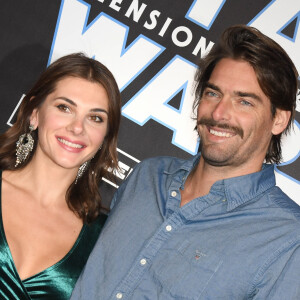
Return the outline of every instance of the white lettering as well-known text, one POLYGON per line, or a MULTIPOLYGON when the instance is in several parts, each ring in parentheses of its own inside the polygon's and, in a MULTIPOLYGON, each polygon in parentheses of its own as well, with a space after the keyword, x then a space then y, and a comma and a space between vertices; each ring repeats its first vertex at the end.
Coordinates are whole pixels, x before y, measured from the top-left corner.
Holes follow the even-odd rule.
MULTIPOLYGON (((255 27, 268 36, 273 39, 283 47, 293 61, 299 73, 300 71, 300 57, 299 53, 300 45, 300 38, 299 31, 295 32, 295 36, 293 40, 287 38, 283 35, 280 32, 283 26, 288 23, 289 20, 293 19, 298 16, 297 22, 299 22, 300 14, 300 1, 290 0, 278 0, 276 1, 272 1, 270 5, 252 20, 248 25, 255 27), (298 14, 295 17, 295 12, 298 14)), ((300 29, 297 25, 295 30, 300 29)))
POLYGON ((110 7, 115 10, 118 11, 119 11, 121 7, 119 6, 117 6, 117 4, 121 4, 123 0, 112 0, 109 6, 110 7))
POLYGON ((299 197, 300 193, 300 185, 298 181, 294 179, 291 179, 291 177, 287 177, 285 173, 283 173, 277 168, 275 168, 276 183, 283 191, 284 192, 299 205, 300 205, 300 201, 299 197))
POLYGON ((114 175, 115 175, 121 179, 125 179, 126 175, 126 174, 130 169, 130 167, 124 163, 120 161, 118 163, 119 169, 118 171, 114 170, 114 175))
POLYGON ((150 17, 151 23, 149 23, 146 21, 144 25, 145 28, 151 30, 155 28, 157 24, 157 17, 160 16, 161 13, 159 11, 155 10, 154 10, 150 13, 150 17))
POLYGON ((282 162, 285 163, 289 162, 293 160, 299 156, 300 152, 300 129, 296 122, 294 122, 294 125, 293 130, 290 131, 287 135, 283 134, 282 137, 282 162))
POLYGON ((86 22, 88 15, 88 6, 77 0, 65 0, 61 11, 56 33, 54 39, 51 53, 49 63, 66 54, 82 51, 90 57, 94 57, 100 61, 110 69, 115 77, 121 90, 125 87, 141 72, 163 51, 163 48, 145 37, 140 36, 125 49, 124 46, 127 36, 128 28, 113 19, 102 13, 86 27, 86 22))
POLYGON ((165 22, 159 33, 159 36, 163 37, 167 29, 171 23, 172 21, 172 19, 168 17, 165 22))
POLYGON ((299 88, 297 93, 296 100, 296 109, 299 113, 300 111, 300 91, 299 88))
POLYGON ((7 125, 12 126, 13 124, 12 125, 12 120, 17 112, 18 109, 22 101, 25 96, 25 94, 23 94, 20 99, 13 111, 7 122, 7 125))
POLYGON ((144 11, 147 6, 146 4, 142 3, 141 7, 139 9, 139 4, 138 0, 133 0, 125 15, 128 19, 133 12, 133 21, 138 22, 144 11))
POLYGON ((190 29, 184 26, 180 26, 175 29, 174 30, 172 34, 172 40, 174 44, 180 47, 184 47, 190 44, 191 40, 192 42, 193 35, 190 29), (177 37, 180 32, 185 32, 187 36, 185 41, 179 41, 177 37))
POLYGON ((122 111, 123 115, 142 126, 151 118, 162 124, 170 129, 174 131, 172 143, 192 154, 196 154, 198 146, 197 135, 194 129, 196 123, 192 118, 192 106, 194 98, 193 92, 194 75, 196 70, 196 66, 178 56, 177 56, 159 73, 136 95, 123 107, 122 111), (179 91, 183 91, 180 109, 177 110, 167 104, 179 91))
POLYGON ((198 55, 199 51, 201 51, 200 54, 200 56, 201 58, 208 54, 208 53, 212 48, 214 45, 214 43, 210 41, 208 45, 206 47, 206 39, 205 37, 201 37, 194 50, 192 53, 193 54, 196 56, 198 55))
POLYGON ((195 0, 193 3, 186 16, 189 19, 200 26, 208 30, 209 30, 211 26, 216 18, 219 12, 222 8, 226 0, 195 0))

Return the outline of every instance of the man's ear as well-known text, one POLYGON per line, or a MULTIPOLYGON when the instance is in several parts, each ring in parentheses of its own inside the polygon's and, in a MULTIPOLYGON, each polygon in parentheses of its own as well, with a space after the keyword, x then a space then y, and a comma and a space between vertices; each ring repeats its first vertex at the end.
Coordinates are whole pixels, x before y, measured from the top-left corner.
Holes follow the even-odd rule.
POLYGON ((276 109, 276 113, 274 119, 272 131, 273 135, 277 135, 283 132, 287 126, 291 116, 291 112, 289 111, 278 109, 276 109))

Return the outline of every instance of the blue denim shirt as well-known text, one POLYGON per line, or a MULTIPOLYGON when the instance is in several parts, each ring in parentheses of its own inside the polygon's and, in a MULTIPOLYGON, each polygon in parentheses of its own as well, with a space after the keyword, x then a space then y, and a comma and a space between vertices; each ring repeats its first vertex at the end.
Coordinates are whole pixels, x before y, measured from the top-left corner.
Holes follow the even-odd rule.
POLYGON ((73 293, 72 299, 114 299, 147 300, 228 299, 265 299, 279 300, 300 299, 300 207, 283 193, 275 184, 273 165, 264 165, 262 171, 244 176, 217 181, 212 187, 209 194, 195 199, 180 208, 180 192, 190 171, 198 161, 199 156, 186 161, 169 157, 162 157, 146 160, 138 165, 130 176, 118 190, 113 200, 114 207, 73 293))

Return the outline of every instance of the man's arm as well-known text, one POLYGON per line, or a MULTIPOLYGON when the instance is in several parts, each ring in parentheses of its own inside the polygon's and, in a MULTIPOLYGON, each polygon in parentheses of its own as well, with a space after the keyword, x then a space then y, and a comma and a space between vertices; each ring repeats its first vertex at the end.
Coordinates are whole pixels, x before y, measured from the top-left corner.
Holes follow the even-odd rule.
POLYGON ((248 299, 263 300, 299 300, 300 298, 300 235, 294 239, 285 245, 284 245, 273 254, 260 269, 255 278, 248 299))

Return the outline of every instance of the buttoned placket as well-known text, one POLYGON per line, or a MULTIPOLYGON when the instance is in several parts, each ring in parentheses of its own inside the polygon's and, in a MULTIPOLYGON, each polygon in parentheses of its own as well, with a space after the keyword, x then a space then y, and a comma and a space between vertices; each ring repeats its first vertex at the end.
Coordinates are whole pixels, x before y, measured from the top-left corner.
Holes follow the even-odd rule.
POLYGON ((172 235, 175 231, 183 225, 183 220, 178 213, 175 213, 161 225, 155 234, 144 248, 136 259, 134 264, 128 274, 117 289, 115 290, 111 299, 130 299, 130 295, 136 286, 138 284, 139 280, 150 266, 157 253, 162 246, 172 235))
POLYGON ((178 175, 173 178, 172 183, 169 188, 168 193, 168 199, 167 203, 170 203, 169 210, 167 210, 165 222, 163 222, 149 242, 144 248, 136 259, 134 264, 128 274, 117 289, 113 293, 111 299, 130 299, 130 295, 138 283, 140 279, 150 266, 158 251, 163 245, 172 235, 179 228, 184 225, 184 220, 178 212, 180 208, 179 202, 181 201, 180 188, 184 179, 182 175, 178 176, 178 175), (175 209, 177 212, 174 212, 175 209))
POLYGON ((173 213, 178 211, 180 209, 180 205, 181 199, 180 189, 183 189, 183 186, 187 175, 187 171, 183 170, 180 170, 182 171, 175 175, 169 188, 168 193, 168 200, 166 204, 166 213, 165 218, 169 218, 173 213))
MULTIPOLYGON (((131 294, 138 284, 141 278, 151 265, 161 247, 175 234, 178 229, 185 225, 189 217, 193 217, 199 214, 210 205, 207 201, 201 202, 193 205, 194 209, 186 207, 179 208, 181 199, 180 190, 182 187, 185 177, 180 174, 180 176, 175 176, 169 188, 168 193, 167 209, 165 220, 158 229, 149 242, 139 254, 130 270, 117 289, 112 293, 111 299, 130 299, 131 294)), ((215 202, 221 202, 220 199, 215 202)))

